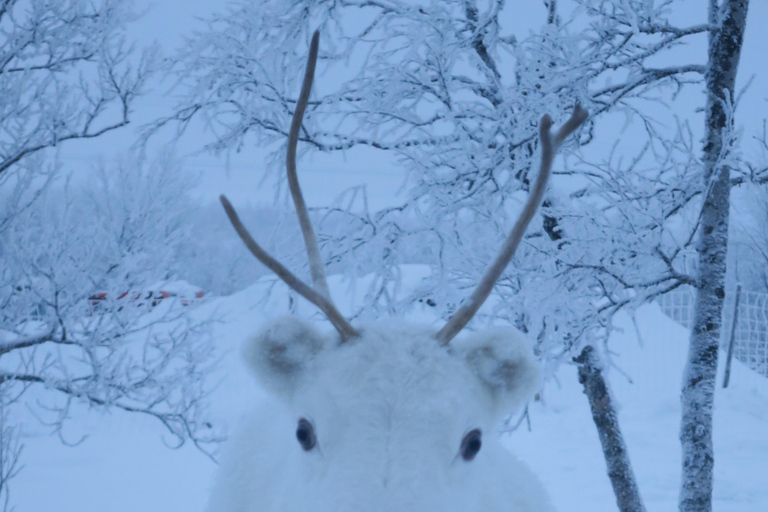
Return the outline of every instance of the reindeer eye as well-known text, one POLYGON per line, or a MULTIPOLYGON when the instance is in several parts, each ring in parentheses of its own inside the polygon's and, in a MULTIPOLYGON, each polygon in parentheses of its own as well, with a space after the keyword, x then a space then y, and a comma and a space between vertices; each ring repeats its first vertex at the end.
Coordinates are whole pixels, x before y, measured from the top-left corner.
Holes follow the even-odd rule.
POLYGON ((298 423, 296 433, 296 437, 304 451, 309 451, 313 449, 316 444, 316 438, 313 426, 308 420, 301 418, 298 423))
POLYGON ((482 445, 482 439, 481 441, 482 434, 480 429, 474 429, 465 435, 462 441, 460 449, 461 456, 465 461, 469 461, 473 460, 480 450, 482 445))

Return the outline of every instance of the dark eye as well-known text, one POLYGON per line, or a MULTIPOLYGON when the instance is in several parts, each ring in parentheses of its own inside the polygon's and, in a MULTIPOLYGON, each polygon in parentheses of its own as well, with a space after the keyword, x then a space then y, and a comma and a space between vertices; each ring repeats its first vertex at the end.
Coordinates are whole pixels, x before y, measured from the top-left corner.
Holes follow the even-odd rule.
POLYGON ((474 429, 466 434, 463 439, 461 444, 460 451, 462 457, 465 461, 469 461, 473 460, 480 450, 482 445, 482 434, 480 429, 474 429))
POLYGON ((313 425, 308 420, 301 418, 298 423, 296 433, 296 437, 305 452, 313 449, 316 444, 316 438, 313 425))

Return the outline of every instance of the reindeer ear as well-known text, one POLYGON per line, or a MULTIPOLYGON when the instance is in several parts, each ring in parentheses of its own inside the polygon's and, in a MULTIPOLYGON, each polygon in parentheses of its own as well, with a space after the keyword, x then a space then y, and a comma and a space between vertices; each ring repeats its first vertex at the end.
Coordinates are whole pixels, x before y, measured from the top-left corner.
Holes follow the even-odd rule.
POLYGON ((495 328, 490 330, 475 334, 453 341, 451 347, 464 360, 471 371, 479 380, 483 388, 487 391, 491 401, 494 415, 498 417, 506 415, 523 403, 536 391, 540 383, 540 366, 534 357, 532 348, 522 333, 512 328, 495 328))
POLYGON ((243 347, 243 357, 260 382, 269 390, 278 395, 290 397, 298 386, 306 372, 309 364, 324 348, 325 340, 310 324, 293 317, 285 317, 272 322, 265 327, 260 334, 247 340, 243 347))

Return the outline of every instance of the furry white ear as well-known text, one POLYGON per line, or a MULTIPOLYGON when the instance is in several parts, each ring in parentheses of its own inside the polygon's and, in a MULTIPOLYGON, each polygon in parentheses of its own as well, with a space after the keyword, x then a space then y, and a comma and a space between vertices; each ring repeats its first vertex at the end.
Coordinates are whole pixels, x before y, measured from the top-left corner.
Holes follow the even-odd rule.
POLYGON ((267 389, 280 396, 290 397, 300 384, 309 364, 324 349, 325 343, 323 336, 308 323, 293 317, 284 317, 269 323, 258 335, 247 340, 242 349, 244 360, 257 378, 267 389))
POLYGON ((507 414, 530 398, 540 385, 541 374, 539 365, 534 356, 532 347, 523 334, 513 328, 494 328, 477 334, 472 334, 462 339, 455 339, 451 345, 452 349, 464 359, 469 368, 487 391, 491 400, 494 416, 499 417, 507 414))

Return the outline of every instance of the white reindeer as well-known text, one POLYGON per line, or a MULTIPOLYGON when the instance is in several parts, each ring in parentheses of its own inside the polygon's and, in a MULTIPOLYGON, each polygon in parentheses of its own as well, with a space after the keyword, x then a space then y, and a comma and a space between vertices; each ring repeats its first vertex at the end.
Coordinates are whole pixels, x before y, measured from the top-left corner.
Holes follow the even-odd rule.
POLYGON ((308 251, 313 285, 309 287, 268 254, 254 241, 225 197, 220 198, 234 227, 252 253, 297 292, 321 309, 339 332, 323 335, 305 322, 292 317, 276 320, 244 345, 244 358, 259 381, 272 395, 231 440, 208 506, 208 512, 492 512, 509 511, 544 512, 553 510, 546 493, 536 477, 495 440, 494 427, 502 417, 529 398, 539 383, 539 370, 525 337, 512 328, 497 328, 451 341, 479 309, 514 253, 542 197, 555 152, 564 139, 586 120, 587 114, 578 104, 563 128, 551 134, 551 118, 543 116, 540 127, 542 158, 540 173, 523 212, 497 258, 467 303, 438 331, 391 321, 353 328, 332 304, 319 252, 296 175, 295 154, 299 131, 310 90, 317 56, 318 33, 312 39, 304 83, 290 129, 287 157, 288 179, 308 251))

